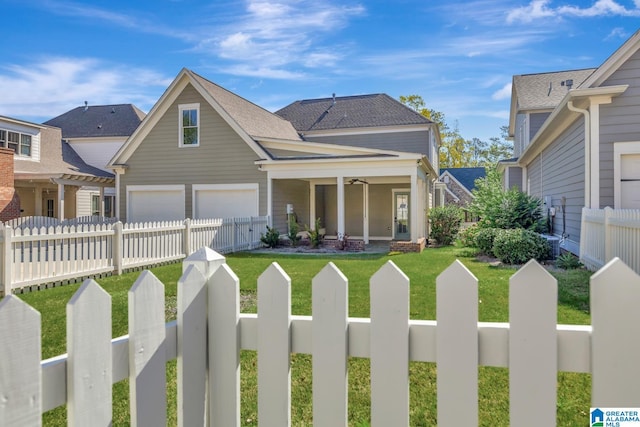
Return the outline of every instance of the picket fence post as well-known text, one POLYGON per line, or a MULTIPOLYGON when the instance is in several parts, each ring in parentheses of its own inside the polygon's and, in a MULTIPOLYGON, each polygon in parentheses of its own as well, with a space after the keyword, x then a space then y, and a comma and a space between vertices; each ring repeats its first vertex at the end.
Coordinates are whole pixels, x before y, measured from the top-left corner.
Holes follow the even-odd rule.
POLYGON ((13 266, 12 259, 12 242, 13 230, 9 225, 2 227, 2 247, 0 265, 2 269, 2 277, 0 278, 4 295, 6 296, 12 294, 12 270, 13 266))
POLYGON ((604 210, 604 221, 603 228, 604 226, 605 244, 605 258, 603 261, 606 265, 612 258, 612 247, 613 247, 611 226, 610 222, 612 217, 614 213, 613 209, 607 206, 604 210))
POLYGON ((119 221, 114 224, 113 229, 114 232, 112 245, 113 251, 113 266, 115 271, 117 275, 121 275, 123 268, 123 249, 124 241, 123 226, 122 222, 119 221))
POLYGON ((187 218, 184 221, 184 226, 185 226, 184 230, 183 241, 183 248, 185 256, 188 257, 191 253, 191 243, 192 239, 191 232, 191 219, 187 218))
POLYGON ((42 370, 40 366, 41 348, 41 314, 14 295, 8 294, 0 302, 0 325, 4 326, 0 338, 0 353, 1 357, 0 370, 0 426, 33 426, 38 427, 42 425, 42 370))
POLYGON ((640 397, 638 386, 640 382, 640 365, 637 360, 640 353, 640 342, 637 338, 638 334, 637 329, 640 322, 640 311, 638 305, 640 298, 640 277, 618 258, 614 258, 591 277, 590 298, 592 333, 591 341, 592 381, 592 407, 640 407, 640 397))
POLYGON ((112 424, 112 354, 111 347, 112 329, 111 296, 93 280, 87 279, 76 292, 66 306, 67 320, 67 386, 68 422, 70 426, 102 425, 106 426, 112 424))

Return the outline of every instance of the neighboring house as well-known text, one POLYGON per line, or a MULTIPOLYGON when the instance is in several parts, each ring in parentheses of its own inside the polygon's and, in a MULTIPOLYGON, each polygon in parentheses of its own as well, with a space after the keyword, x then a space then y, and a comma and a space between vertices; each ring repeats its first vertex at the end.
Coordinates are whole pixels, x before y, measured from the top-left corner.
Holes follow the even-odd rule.
MULTIPOLYGON (((146 114, 131 104, 103 105, 89 105, 85 102, 84 106, 78 107, 47 121, 45 125, 54 126, 62 130, 62 138, 87 164, 107 172, 112 176, 112 172, 106 168, 107 163, 135 130, 146 114)), ((97 215, 111 217, 115 216, 115 188, 112 183, 109 187, 90 185, 79 190, 76 195, 76 216, 97 215)))
POLYGON ((313 225, 317 217, 329 235, 349 234, 352 238, 409 240, 415 242, 428 234, 426 216, 432 203, 437 170, 437 156, 439 137, 436 124, 384 94, 297 101, 274 114, 209 81, 190 70, 183 69, 122 148, 116 154, 108 166, 116 172, 118 214, 121 220, 131 221, 194 218, 271 215, 274 227, 286 232, 288 207, 293 210, 299 223, 313 225))
POLYGON ((85 185, 101 186, 114 186, 113 174, 87 164, 66 142, 62 141, 62 132, 60 128, 38 124, 12 118, 0 116, 0 146, 14 151, 13 167, 15 192, 19 196, 21 216, 47 216, 62 219, 76 216, 76 192, 85 185))
POLYGON ((503 171, 521 170, 521 186, 524 191, 543 200, 545 210, 552 208, 554 234, 563 237, 563 247, 575 253, 579 251, 582 207, 599 208, 609 206, 619 209, 640 209, 640 31, 635 34, 598 68, 563 72, 514 76, 509 131, 514 140, 515 159, 500 166, 503 171))
MULTIPOLYGON (((468 167, 466 168, 441 168, 440 171, 439 181, 445 184, 444 197, 444 204, 449 205, 455 205, 464 209, 473 199, 472 191, 475 187, 475 180, 486 177, 486 169, 483 167, 468 167)), ((469 222, 473 220, 469 213, 465 211, 465 221, 469 222)))

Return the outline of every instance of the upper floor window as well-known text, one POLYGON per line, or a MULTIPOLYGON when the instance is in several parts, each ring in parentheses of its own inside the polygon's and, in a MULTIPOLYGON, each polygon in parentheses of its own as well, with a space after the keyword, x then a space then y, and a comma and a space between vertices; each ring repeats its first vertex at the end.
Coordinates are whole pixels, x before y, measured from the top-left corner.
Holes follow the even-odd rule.
POLYGON ((192 146, 199 146, 199 104, 185 104, 183 105, 179 105, 179 147, 192 146))
POLYGON ((17 132, 5 130, 0 129, 0 147, 9 148, 13 150, 17 154, 23 156, 31 156, 32 136, 27 134, 24 134, 17 132))

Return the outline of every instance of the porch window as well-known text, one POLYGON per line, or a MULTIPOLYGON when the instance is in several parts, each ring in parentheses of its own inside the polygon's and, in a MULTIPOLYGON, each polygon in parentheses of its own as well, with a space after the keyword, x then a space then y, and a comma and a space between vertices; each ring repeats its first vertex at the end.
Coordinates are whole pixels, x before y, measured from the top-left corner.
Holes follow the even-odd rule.
POLYGON ((179 106, 179 147, 190 147, 199 146, 199 104, 187 104, 179 106))
MULTIPOLYGON (((113 217, 113 209, 115 196, 104 196, 104 217, 113 217)), ((92 195, 91 206, 91 211, 93 216, 100 216, 100 195, 92 195)))

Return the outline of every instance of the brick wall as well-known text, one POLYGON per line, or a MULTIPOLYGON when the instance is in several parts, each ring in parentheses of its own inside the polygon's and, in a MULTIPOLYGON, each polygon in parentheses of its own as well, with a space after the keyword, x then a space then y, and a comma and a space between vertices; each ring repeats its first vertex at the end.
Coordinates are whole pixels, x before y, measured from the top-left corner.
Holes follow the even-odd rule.
POLYGON ((17 193, 14 187, 14 152, 12 149, 0 148, 0 221, 6 221, 20 217, 20 201, 17 193))

